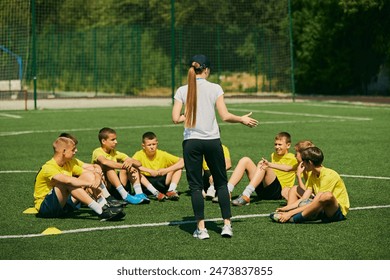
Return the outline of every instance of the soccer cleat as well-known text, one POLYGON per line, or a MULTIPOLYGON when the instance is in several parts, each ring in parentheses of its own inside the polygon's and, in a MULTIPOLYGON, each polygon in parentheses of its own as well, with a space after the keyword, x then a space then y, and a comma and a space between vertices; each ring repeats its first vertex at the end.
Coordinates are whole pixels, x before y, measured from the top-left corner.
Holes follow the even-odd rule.
POLYGON ((175 191, 170 191, 166 193, 167 199, 174 201, 178 201, 180 197, 179 196, 177 192, 175 191))
POLYGON ((129 203, 132 204, 136 205, 137 204, 141 204, 143 202, 143 198, 138 197, 130 195, 131 194, 127 194, 127 196, 124 200, 129 203))
POLYGON ((148 204, 150 203, 150 199, 143 193, 139 193, 141 194, 136 194, 135 197, 142 199, 141 204, 148 204))
POLYGON ((196 238, 201 239, 199 240, 209 239, 210 237, 206 228, 202 230, 196 229, 193 234, 193 237, 196 238))
POLYGON ((224 225, 222 229, 221 236, 224 237, 231 238, 233 235, 233 231, 231 225, 224 225))
MULTIPOLYGON (((273 212, 275 213, 271 213, 269 217, 275 222, 281 223, 280 218, 280 216, 281 214, 277 212, 273 212)), ((286 222, 294 223, 293 217, 292 217, 286 222)))
POLYGON ((250 198, 244 195, 240 195, 237 199, 233 200, 232 203, 235 206, 240 206, 249 205, 250 203, 250 198))
POLYGON ((118 200, 114 198, 111 196, 110 196, 106 198, 107 204, 110 207, 123 207, 127 205, 127 202, 123 200, 118 200))
POLYGON ((122 218, 126 215, 121 207, 109 207, 107 204, 102 207, 103 212, 99 215, 100 221, 117 220, 121 219, 122 218))
POLYGON ((156 196, 157 200, 160 202, 162 202, 166 200, 168 198, 162 193, 158 192, 156 196))
POLYGON ((208 200, 213 200, 211 199, 215 198, 216 193, 215 189, 213 189, 209 188, 206 193, 205 199, 208 200))

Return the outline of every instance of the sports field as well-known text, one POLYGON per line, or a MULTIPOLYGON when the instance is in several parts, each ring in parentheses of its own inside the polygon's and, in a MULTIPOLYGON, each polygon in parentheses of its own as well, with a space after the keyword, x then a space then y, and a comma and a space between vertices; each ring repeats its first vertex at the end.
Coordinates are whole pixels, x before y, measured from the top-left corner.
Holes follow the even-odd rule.
MULTIPOLYGON (((154 131, 159 139, 159 148, 181 156, 182 127, 171 123, 171 106, 114 108, 56 109, 29 111, 0 111, 0 141, 1 145, 0 176, 1 204, 0 221, 0 260, 7 260, 164 260, 380 260, 388 260, 390 256, 390 169, 389 164, 390 106, 320 102, 274 103, 254 102, 247 104, 227 104, 230 111, 236 114, 244 114, 252 110, 254 118, 260 120, 260 125, 253 129, 237 124, 220 123, 222 142, 230 148, 233 168, 241 157, 248 156, 257 162, 261 157, 270 158, 276 133, 287 130, 292 136, 292 143, 305 139, 310 139, 323 150, 325 156, 324 165, 339 172, 344 180, 350 196, 351 208, 346 221, 329 224, 279 224, 271 221, 267 216, 280 205, 280 201, 257 201, 254 194, 250 205, 232 208, 234 237, 228 240, 220 237, 221 219, 218 205, 206 201, 206 224, 210 234, 210 240, 201 241, 191 237, 195 226, 185 175, 177 188, 182 193, 179 201, 158 202, 153 200, 149 205, 129 205, 125 208, 126 216, 122 221, 102 222, 87 208, 82 208, 78 214, 66 219, 40 219, 30 214, 23 214, 24 210, 33 206, 33 186, 36 173, 42 164, 52 157, 52 142, 62 131, 74 134, 79 140, 77 157, 89 163, 93 149, 99 146, 97 135, 100 128, 107 126, 116 129, 119 143, 117 149, 130 155, 141 148, 141 135, 147 131, 154 131), (50 228, 58 229, 61 234, 49 235, 41 233, 50 228)), ((235 189, 233 198, 239 195, 248 182, 245 178, 235 189)))

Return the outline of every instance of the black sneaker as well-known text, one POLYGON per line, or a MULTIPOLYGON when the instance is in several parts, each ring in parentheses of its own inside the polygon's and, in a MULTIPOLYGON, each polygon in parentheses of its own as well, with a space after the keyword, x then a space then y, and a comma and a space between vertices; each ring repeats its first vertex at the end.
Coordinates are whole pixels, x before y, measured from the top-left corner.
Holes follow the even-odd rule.
POLYGON ((125 207, 128 203, 124 200, 118 200, 113 197, 114 196, 110 196, 106 198, 107 204, 111 207, 125 207))
POLYGON ((104 205, 102 209, 103 211, 99 216, 99 217, 101 221, 114 220, 118 220, 122 218, 126 215, 121 207, 120 208, 116 207, 109 207, 108 205, 104 205))

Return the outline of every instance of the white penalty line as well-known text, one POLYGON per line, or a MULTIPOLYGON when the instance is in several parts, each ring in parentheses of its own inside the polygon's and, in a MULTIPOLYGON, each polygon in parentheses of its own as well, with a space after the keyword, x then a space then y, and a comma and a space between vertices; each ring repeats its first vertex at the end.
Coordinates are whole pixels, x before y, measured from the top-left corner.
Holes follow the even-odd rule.
MULTIPOLYGON (((176 221, 156 223, 135 224, 131 225, 110 226, 89 228, 84 228, 69 230, 63 230, 58 234, 64 234, 79 233, 97 231, 101 231, 119 229, 138 228, 149 227, 170 226, 174 226, 186 224, 195 224, 197 220, 190 220, 188 221, 176 221)), ((41 233, 39 234, 13 235, 8 235, 0 236, 0 239, 8 239, 25 238, 42 237, 50 234, 46 234, 41 233)), ((254 218, 265 217, 269 217, 269 214, 251 214, 247 215, 243 215, 233 216, 231 220, 254 218)), ((370 206, 350 208, 350 211, 379 209, 386 208, 390 208, 390 205, 380 205, 376 206, 370 206)), ((205 222, 216 221, 222 221, 222 218, 215 218, 211 219, 205 219, 205 222)))

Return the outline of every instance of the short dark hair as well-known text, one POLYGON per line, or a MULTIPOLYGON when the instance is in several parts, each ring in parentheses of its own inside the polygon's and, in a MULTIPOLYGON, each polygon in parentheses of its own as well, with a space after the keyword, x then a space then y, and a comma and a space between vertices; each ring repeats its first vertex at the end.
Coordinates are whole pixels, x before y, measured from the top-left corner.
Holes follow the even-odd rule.
POLYGON ((302 161, 306 162, 311 161, 316 167, 321 166, 322 162, 323 162, 324 158, 323 152, 317 147, 311 147, 304 149, 301 153, 302 161))
POLYGON ((73 142, 75 143, 76 146, 78 143, 78 141, 76 137, 71 134, 64 132, 60 134, 59 137, 65 137, 70 139, 74 141, 73 142))
POLYGON ((103 139, 105 140, 107 139, 109 134, 116 134, 116 131, 114 129, 106 127, 103 128, 99 131, 98 138, 101 144, 103 139))
POLYGON ((158 138, 157 137, 155 133, 150 131, 149 132, 145 132, 142 137, 142 141, 145 141, 146 139, 151 140, 158 138))

